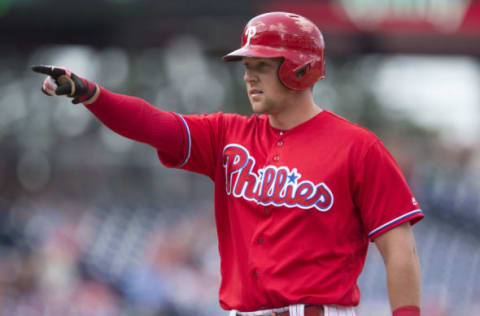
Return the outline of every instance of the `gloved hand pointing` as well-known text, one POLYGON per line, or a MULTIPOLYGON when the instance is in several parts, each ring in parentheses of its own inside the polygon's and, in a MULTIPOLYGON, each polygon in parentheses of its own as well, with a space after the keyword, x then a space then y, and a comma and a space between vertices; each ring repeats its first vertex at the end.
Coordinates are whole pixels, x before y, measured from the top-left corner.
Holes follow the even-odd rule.
POLYGON ((98 97, 100 90, 97 85, 87 80, 76 75, 69 70, 62 67, 41 65, 37 66, 32 66, 32 71, 48 75, 48 77, 43 81, 42 92, 50 96, 58 96, 65 95, 73 98, 72 103, 76 104, 80 103, 89 104, 93 103, 98 97))

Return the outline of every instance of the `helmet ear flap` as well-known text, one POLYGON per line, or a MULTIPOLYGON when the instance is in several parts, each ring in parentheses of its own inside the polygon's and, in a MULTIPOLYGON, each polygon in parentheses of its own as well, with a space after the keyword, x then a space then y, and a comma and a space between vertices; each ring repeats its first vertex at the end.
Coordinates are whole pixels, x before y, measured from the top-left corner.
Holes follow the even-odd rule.
POLYGON ((311 67, 310 63, 299 67, 299 65, 288 59, 284 59, 283 63, 280 65, 278 73, 279 78, 283 85, 284 85, 288 88, 295 90, 304 90, 313 84, 312 79, 310 75, 311 71, 311 67))
POLYGON ((305 76, 306 74, 310 69, 311 68, 310 63, 308 64, 303 66, 299 69, 295 71, 295 75, 297 78, 301 78, 305 76))
POLYGON ((302 65, 300 65, 285 57, 284 60, 280 66, 278 71, 278 75, 281 82, 288 88, 295 90, 304 90, 312 86, 315 82, 324 77, 323 66, 320 61, 316 60, 312 60, 302 65))

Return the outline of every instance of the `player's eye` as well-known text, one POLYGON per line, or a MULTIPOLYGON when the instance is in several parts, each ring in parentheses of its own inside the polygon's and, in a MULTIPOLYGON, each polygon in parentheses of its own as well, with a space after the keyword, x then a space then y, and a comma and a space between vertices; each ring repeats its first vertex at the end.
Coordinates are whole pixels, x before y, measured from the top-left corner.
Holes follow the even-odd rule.
POLYGON ((247 69, 260 71, 264 70, 268 70, 271 67, 273 66, 268 63, 263 61, 261 61, 259 62, 254 63, 244 62, 243 64, 246 70, 247 69))
POLYGON ((244 68, 246 69, 250 69, 255 68, 253 67, 255 66, 250 63, 245 62, 244 64, 244 68))
POLYGON ((272 69, 272 65, 266 62, 259 62, 256 66, 256 68, 260 71, 268 71, 271 67, 272 69))

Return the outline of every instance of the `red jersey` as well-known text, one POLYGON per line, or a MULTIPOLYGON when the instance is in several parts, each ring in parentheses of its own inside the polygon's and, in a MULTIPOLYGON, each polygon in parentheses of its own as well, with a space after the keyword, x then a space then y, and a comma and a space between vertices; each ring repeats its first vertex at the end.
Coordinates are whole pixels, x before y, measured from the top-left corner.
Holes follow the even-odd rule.
POLYGON ((177 167, 203 174, 211 178, 215 184, 215 210, 221 266, 220 306, 227 310, 252 311, 282 307, 293 304, 333 304, 351 306, 359 304, 360 295, 357 280, 363 268, 369 241, 386 231, 407 221, 414 223, 423 218, 423 214, 411 192, 396 162, 374 134, 328 111, 324 110, 308 121, 287 131, 278 130, 270 126, 267 115, 247 117, 235 114, 185 115, 177 117, 185 127, 186 152, 180 164, 174 165, 159 152, 160 159, 169 167, 177 167))

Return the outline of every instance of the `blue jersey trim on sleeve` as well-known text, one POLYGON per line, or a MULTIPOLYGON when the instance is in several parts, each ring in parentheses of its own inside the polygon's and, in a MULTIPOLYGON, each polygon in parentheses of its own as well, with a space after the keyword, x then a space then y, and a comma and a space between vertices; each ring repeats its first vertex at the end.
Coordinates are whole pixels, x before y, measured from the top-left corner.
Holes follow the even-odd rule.
POLYGON ((370 237, 376 233, 388 227, 393 225, 398 222, 403 220, 404 219, 414 215, 422 213, 422 211, 421 209, 417 209, 417 210, 412 211, 394 219, 386 223, 371 231, 368 235, 368 237, 370 237))
POLYGON ((188 145, 187 149, 187 153, 183 162, 176 167, 179 168, 180 168, 184 166, 188 161, 190 157, 191 151, 191 134, 187 123, 184 118, 180 114, 176 113, 173 114, 175 114, 181 119, 185 127, 185 129, 187 133, 187 141, 188 145))

